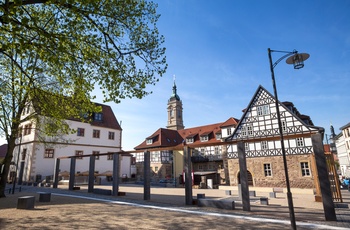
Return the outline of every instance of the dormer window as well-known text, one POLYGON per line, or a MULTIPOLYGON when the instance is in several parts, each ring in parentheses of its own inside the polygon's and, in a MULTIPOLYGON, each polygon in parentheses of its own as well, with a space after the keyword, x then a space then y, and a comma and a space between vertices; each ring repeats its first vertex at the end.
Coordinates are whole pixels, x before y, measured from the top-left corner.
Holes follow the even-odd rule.
POLYGON ((94 121, 102 121, 102 117, 103 119, 102 113, 94 113, 94 121))
POLYGON ((152 138, 148 138, 147 140, 146 138, 146 144, 149 145, 153 144, 153 139, 152 138))
POLYGON ((190 138, 186 138, 186 143, 193 143, 194 142, 194 138, 192 137, 188 137, 190 138))
POLYGON ((221 133, 217 133, 216 136, 216 140, 220 140, 221 138, 221 133))
POLYGON ((200 138, 201 142, 205 142, 209 140, 209 136, 207 135, 204 135, 200 136, 200 138))

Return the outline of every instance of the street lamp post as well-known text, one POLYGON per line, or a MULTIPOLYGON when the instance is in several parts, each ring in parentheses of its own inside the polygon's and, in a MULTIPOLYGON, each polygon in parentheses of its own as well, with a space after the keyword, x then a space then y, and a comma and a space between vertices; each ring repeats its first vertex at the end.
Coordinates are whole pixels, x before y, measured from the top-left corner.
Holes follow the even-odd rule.
POLYGON ((284 144, 284 140, 280 112, 278 102, 278 97, 275 79, 274 73, 274 69, 277 64, 285 58, 290 57, 286 61, 287 64, 293 64, 295 69, 299 69, 304 67, 304 61, 309 58, 310 54, 302 53, 300 54, 295 50, 291 52, 286 51, 282 51, 272 50, 268 47, 268 53, 271 73, 274 93, 276 110, 280 137, 281 147, 283 159, 285 175, 286 180, 287 194, 288 204, 292 229, 296 229, 295 213, 294 212, 293 202, 289 179, 287 164, 286 153, 284 144), (272 61, 272 52, 286 53, 274 63, 272 61))

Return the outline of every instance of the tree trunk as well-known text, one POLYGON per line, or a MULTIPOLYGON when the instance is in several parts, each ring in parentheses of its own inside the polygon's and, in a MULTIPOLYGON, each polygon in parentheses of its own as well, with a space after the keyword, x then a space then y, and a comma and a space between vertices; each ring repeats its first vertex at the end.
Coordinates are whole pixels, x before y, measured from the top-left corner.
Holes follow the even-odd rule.
MULTIPOLYGON (((4 159, 4 169, 1 174, 0 177, 0 198, 5 197, 6 197, 5 192, 5 190, 7 182, 8 175, 11 163, 13 157, 13 153, 15 146, 15 140, 17 139, 11 136, 9 140, 8 138, 8 144, 7 153, 4 159)), ((17 176, 16 174, 15 176, 17 176)))

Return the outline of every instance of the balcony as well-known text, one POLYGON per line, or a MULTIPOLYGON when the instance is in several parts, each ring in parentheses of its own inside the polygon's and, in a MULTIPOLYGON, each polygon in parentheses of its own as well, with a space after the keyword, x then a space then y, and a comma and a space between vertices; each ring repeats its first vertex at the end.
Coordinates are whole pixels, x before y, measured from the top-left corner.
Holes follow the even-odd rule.
POLYGON ((222 155, 209 155, 207 156, 192 156, 191 158, 191 162, 194 163, 212 162, 217 161, 222 161, 222 155))

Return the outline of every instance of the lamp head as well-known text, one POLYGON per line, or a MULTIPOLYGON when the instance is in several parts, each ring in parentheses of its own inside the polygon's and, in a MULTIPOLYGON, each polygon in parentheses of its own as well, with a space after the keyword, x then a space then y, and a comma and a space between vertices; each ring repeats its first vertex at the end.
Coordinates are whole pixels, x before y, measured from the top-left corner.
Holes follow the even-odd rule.
POLYGON ((309 54, 305 53, 295 53, 295 54, 289 57, 286 61, 287 64, 292 64, 294 65, 294 69, 300 69, 304 67, 304 61, 308 59, 310 56, 309 54))

